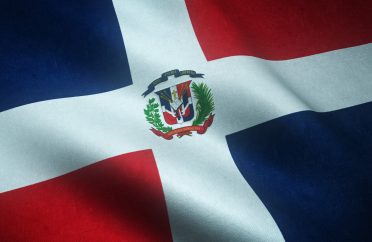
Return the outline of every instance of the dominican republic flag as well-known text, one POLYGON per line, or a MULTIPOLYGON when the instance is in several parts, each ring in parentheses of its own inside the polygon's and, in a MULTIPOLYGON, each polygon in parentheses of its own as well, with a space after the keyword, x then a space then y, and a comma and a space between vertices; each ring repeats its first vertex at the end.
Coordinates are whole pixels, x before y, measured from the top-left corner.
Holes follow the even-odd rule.
POLYGON ((157 241, 161 242, 274 241, 304 242, 323 241, 372 241, 372 2, 367 0, 65 0, 0 0, 0 241, 157 241))

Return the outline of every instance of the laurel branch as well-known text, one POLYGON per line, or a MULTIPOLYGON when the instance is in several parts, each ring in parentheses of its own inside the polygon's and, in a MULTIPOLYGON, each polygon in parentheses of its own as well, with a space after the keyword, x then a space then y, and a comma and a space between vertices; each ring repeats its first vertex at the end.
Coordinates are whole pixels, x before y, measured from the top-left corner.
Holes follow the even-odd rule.
POLYGON ((151 98, 145 108, 144 111, 146 118, 147 121, 155 127, 155 129, 156 129, 165 133, 166 133, 172 130, 172 127, 166 126, 165 127, 162 121, 161 122, 158 106, 159 108, 159 104, 155 102, 155 98, 151 98))
POLYGON ((210 114, 214 111, 215 107, 214 101, 213 99, 213 95, 210 88, 205 84, 203 83, 198 84, 194 83, 193 82, 191 87, 193 91, 194 95, 197 99, 196 110, 197 114, 195 119, 192 124, 193 125, 199 125, 203 124, 205 120, 207 120, 210 114))

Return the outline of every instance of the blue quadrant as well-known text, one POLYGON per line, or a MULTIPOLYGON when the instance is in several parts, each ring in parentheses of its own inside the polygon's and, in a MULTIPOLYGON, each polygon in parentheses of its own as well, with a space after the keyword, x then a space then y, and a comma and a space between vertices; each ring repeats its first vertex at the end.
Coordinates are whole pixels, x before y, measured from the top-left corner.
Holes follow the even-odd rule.
POLYGON ((111 0, 67 0, 63 1, 47 0, 5 0, 0 2, 0 112, 5 110, 29 103, 51 99, 92 94, 113 90, 132 84, 127 57, 121 33, 115 11, 111 0))
POLYGON ((285 239, 290 242, 309 241, 367 241, 371 234, 372 174, 372 102, 353 107, 326 113, 318 113, 307 111, 291 114, 227 136, 227 141, 234 160, 240 171, 270 212, 283 234, 285 239))

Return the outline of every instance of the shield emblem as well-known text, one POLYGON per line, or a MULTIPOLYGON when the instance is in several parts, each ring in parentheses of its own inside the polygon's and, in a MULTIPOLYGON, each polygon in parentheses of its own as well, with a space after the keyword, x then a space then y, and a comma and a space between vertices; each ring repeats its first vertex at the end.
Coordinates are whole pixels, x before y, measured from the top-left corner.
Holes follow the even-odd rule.
POLYGON ((174 86, 155 92, 159 97, 164 119, 167 124, 171 125, 176 124, 180 124, 192 120, 194 117, 194 109, 192 101, 191 91, 190 88, 191 80, 184 82, 174 86))

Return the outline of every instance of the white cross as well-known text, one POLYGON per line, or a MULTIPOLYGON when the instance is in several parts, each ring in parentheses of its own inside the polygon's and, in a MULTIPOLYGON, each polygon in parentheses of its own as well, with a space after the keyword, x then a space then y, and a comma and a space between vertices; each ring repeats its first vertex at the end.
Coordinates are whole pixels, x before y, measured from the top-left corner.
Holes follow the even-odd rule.
POLYGON ((123 34, 134 84, 112 92, 82 97, 55 100, 27 105, 1 113, 0 118, 0 168, 0 191, 5 191, 51 178, 100 160, 129 152, 152 148, 158 165, 165 196, 174 241, 282 241, 283 237, 271 216, 240 173, 233 160, 227 146, 225 136, 268 120, 301 110, 327 111, 345 107, 372 100, 372 77, 369 71, 360 67, 360 62, 371 63, 372 47, 368 45, 289 61, 271 62, 249 57, 233 57, 207 62, 195 37, 184 2, 177 0, 162 1, 144 0, 113 0, 123 34), (148 84, 162 73, 176 68, 181 69, 191 69, 205 74, 205 81, 212 90, 216 106, 214 123, 204 135, 194 135, 168 141, 156 136, 148 130, 152 127, 146 122, 143 112, 146 102, 141 96, 148 84), (346 84, 351 80, 359 84, 351 86, 346 84), (322 71, 319 66, 326 68, 322 71))

